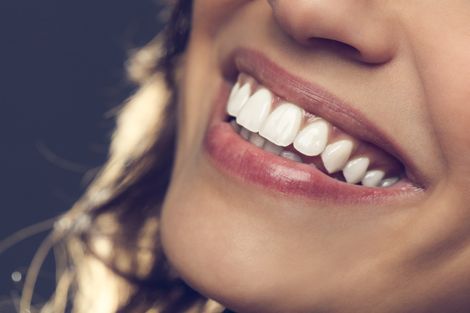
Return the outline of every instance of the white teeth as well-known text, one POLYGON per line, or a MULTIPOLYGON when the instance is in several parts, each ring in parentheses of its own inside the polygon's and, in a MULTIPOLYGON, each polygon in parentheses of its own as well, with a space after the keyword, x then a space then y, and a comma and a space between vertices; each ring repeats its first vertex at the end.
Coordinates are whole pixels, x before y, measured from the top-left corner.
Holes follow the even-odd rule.
POLYGON ((369 166, 370 162, 369 158, 365 157, 361 157, 350 161, 347 163, 343 170, 343 175, 348 183, 355 184, 361 181, 364 177, 369 166))
POLYGON ((273 154, 278 155, 283 151, 283 147, 278 146, 274 144, 269 141, 266 141, 265 145, 263 146, 263 150, 264 150, 273 154))
MULTIPOLYGON (((301 129, 305 117, 305 111, 295 104, 284 102, 280 104, 271 112, 275 98, 272 92, 266 88, 255 87, 249 82, 243 84, 239 81, 233 87, 229 96, 226 109, 229 116, 235 117, 235 119, 229 119, 232 127, 243 138, 255 146, 268 152, 296 162, 303 162, 300 153, 305 156, 312 157, 320 156, 327 174, 332 174, 342 170, 346 182, 352 184, 362 183, 365 187, 390 187, 399 181, 401 177, 390 177, 385 179, 385 170, 368 170, 371 160, 367 157, 359 157, 349 160, 357 145, 355 140, 350 137, 328 144, 332 130, 330 123, 320 118, 309 118, 305 121, 306 125, 301 129), (283 150, 283 148, 292 145, 299 153, 283 150), (252 95, 252 89, 256 90, 252 95)), ((313 162, 307 158, 306 163, 313 162)), ((316 159, 311 165, 315 167, 316 159)))
POLYGON ((354 143, 350 140, 344 139, 331 144, 327 146, 321 156, 325 169, 331 174, 343 169, 351 154, 354 147, 354 143))
POLYGON ((260 135, 277 145, 285 147, 292 144, 300 128, 304 113, 302 109, 295 105, 290 103, 283 103, 276 108, 268 117, 260 131, 260 135))
POLYGON ((399 181, 399 178, 397 177, 390 177, 392 178, 385 179, 380 183, 380 187, 385 187, 383 188, 389 187, 393 185, 399 181))
POLYGON ((238 91, 240 88, 240 82, 237 82, 232 88, 232 89, 229 96, 229 102, 233 99, 238 92, 238 91))
POLYGON ((265 145, 266 140, 258 134, 256 133, 252 133, 249 139, 250 143, 258 147, 263 147, 264 143, 265 145))
POLYGON ((235 117, 238 115, 242 108, 249 98, 251 93, 251 89, 250 84, 247 83, 240 88, 240 84, 238 82, 233 88, 230 95, 227 107, 227 112, 230 116, 234 116, 235 117))
POLYGON ((246 140, 250 140, 249 139, 251 135, 251 132, 245 128, 243 126, 240 131, 240 136, 246 140))
POLYGON ((323 152, 327 144, 330 126, 325 120, 319 119, 310 124, 302 129, 295 139, 294 144, 295 149, 305 155, 310 156, 317 156, 323 152))
POLYGON ((292 152, 288 151, 285 151, 281 152, 280 156, 287 159, 297 162, 302 162, 302 159, 296 154, 292 152))
POLYGON ((243 126, 249 130, 253 132, 258 132, 268 116, 271 110, 272 100, 273 102, 273 97, 270 91, 264 88, 261 88, 250 97, 241 110, 237 118, 237 123, 243 126))
POLYGON ((368 171, 362 180, 362 185, 369 187, 378 187, 385 175, 385 172, 381 170, 370 170, 372 171, 368 171))

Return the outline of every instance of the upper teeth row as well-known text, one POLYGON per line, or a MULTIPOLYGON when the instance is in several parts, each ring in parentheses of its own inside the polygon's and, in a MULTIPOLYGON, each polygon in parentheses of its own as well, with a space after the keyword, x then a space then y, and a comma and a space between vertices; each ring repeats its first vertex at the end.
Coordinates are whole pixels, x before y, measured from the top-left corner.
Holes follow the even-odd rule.
POLYGON ((331 124, 325 120, 317 117, 307 119, 305 111, 297 105, 287 102, 282 102, 273 109, 274 96, 272 92, 264 87, 260 87, 253 94, 250 82, 243 83, 237 82, 232 89, 227 106, 227 113, 236 118, 236 123, 253 133, 257 133, 270 142, 281 147, 286 147, 292 144, 296 150, 309 157, 321 155, 321 159, 325 168, 330 174, 341 171, 347 182, 352 184, 361 183, 369 187, 381 186, 386 187, 394 184, 399 179, 394 177, 385 179, 385 171, 378 169, 368 170, 371 160, 366 156, 360 156, 349 160, 357 144, 353 138, 347 137, 331 143, 328 142, 332 128, 331 124))

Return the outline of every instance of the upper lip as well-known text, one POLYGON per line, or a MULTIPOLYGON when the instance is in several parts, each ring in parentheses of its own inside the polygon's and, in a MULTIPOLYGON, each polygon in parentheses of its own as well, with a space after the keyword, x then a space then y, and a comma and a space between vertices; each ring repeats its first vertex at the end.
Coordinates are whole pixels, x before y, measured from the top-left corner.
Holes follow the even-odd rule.
POLYGON ((424 187, 425 179, 412 160, 394 140, 385 135, 383 131, 360 112, 315 83, 307 81, 297 77, 273 62, 260 52, 245 48, 238 48, 224 61, 223 68, 224 76, 229 80, 233 80, 237 73, 243 72, 251 76, 264 86, 277 95, 302 107, 308 112, 326 119, 346 132, 360 140, 374 144, 395 157, 404 165, 408 178, 416 187, 424 187))

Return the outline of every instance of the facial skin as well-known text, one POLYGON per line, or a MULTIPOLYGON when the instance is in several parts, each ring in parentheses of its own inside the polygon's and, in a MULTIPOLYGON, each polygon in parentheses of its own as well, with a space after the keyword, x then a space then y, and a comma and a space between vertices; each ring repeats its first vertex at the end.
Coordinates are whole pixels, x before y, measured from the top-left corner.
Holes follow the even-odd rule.
POLYGON ((350 312, 470 312, 470 138, 470 2, 463 0, 424 0, 402 1, 367 0, 195 0, 192 33, 180 86, 177 159, 170 188, 162 213, 162 238, 165 251, 171 263, 187 283, 201 293, 238 312, 289 312, 293 313, 350 312), (363 114, 397 144, 416 166, 423 183, 423 191, 409 199, 373 205, 322 201, 273 192, 262 186, 242 181, 223 172, 214 165, 204 148, 204 138, 214 110, 214 102, 222 84, 232 84, 221 74, 221 60, 239 46, 261 52, 278 65, 306 81, 320 85, 363 114))

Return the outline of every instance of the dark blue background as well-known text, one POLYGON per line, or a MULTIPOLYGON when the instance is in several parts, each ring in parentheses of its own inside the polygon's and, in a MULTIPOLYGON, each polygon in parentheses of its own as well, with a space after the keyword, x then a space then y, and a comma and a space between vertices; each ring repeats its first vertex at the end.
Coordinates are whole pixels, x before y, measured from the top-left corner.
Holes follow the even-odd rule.
MULTIPOLYGON (((109 138, 113 127, 113 120, 105 117, 106 113, 116 106, 132 92, 132 87, 125 78, 124 63, 130 49, 140 46, 153 37, 160 30, 158 2, 150 0, 0 0, 0 161, 0 240, 23 227, 48 219, 69 208, 82 192, 86 183, 86 173, 95 169, 105 160, 109 138)), ((19 243, 0 257, 0 301, 10 298, 22 284, 14 284, 11 279, 11 272, 18 271, 24 272, 43 236, 36 236, 19 243)), ((38 288, 38 298, 47 296, 53 285, 53 263, 49 260, 41 276, 38 288)), ((5 305, 0 305, 0 313, 10 312, 5 305)))

